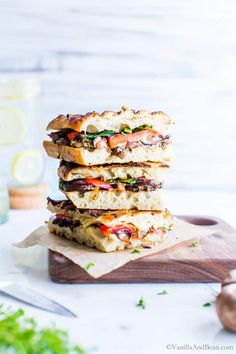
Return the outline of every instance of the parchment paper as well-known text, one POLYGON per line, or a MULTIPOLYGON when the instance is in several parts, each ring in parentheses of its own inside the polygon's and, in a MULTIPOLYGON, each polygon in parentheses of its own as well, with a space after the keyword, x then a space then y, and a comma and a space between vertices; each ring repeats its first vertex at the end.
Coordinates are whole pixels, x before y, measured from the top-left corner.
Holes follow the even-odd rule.
POLYGON ((165 241, 156 246, 154 246, 150 249, 139 247, 140 253, 131 254, 132 249, 108 253, 104 253, 80 244, 74 241, 70 241, 48 232, 47 227, 45 226, 41 226, 35 230, 21 242, 14 244, 14 246, 21 248, 27 248, 36 245, 46 247, 63 255, 87 271, 92 277, 97 278, 114 270, 133 260, 162 251, 166 249, 182 243, 190 242, 196 238, 202 238, 216 231, 204 226, 197 226, 183 221, 179 219, 175 218, 174 223, 173 230, 168 233, 165 241), (95 264, 87 270, 85 268, 90 263, 95 264))

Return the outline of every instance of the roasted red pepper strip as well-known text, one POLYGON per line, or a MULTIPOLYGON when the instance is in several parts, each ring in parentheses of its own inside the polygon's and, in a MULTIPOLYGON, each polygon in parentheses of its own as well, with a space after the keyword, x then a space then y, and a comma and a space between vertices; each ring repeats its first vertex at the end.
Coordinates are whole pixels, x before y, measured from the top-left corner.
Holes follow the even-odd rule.
POLYGON ((105 236, 109 236, 112 232, 113 228, 111 227, 109 227, 105 225, 100 225, 99 228, 105 236))
POLYGON ((127 134, 118 134, 108 137, 108 142, 111 149, 113 149, 117 147, 118 145, 125 144, 128 142, 138 142, 144 138, 147 139, 151 139, 156 136, 159 136, 159 133, 151 129, 146 129, 139 132, 127 134))
POLYGON ((111 234, 124 229, 124 230, 128 230, 131 235, 136 231, 136 228, 132 225, 128 224, 130 225, 118 225, 114 227, 110 227, 105 225, 100 225, 99 227, 101 231, 102 231, 105 236, 109 236, 111 234))
POLYGON ((75 131, 73 131, 68 133, 67 132, 67 137, 70 141, 75 139, 79 134, 80 136, 80 133, 75 131))
POLYGON ((87 178, 89 179, 85 179, 85 183, 87 184, 91 184, 91 185, 101 188, 108 189, 112 188, 111 183, 104 181, 100 179, 94 178, 87 178))

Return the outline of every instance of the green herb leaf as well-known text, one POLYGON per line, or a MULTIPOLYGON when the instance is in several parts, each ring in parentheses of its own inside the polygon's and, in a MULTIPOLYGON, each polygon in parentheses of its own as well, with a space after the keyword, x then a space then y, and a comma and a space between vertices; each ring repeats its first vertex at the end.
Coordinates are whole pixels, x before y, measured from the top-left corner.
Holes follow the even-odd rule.
POLYGON ((161 292, 157 293, 157 295, 167 295, 169 293, 165 290, 164 290, 161 292))
POLYGON ((14 312, 9 309, 5 310, 1 307, 0 312, 0 353, 4 353, 8 352, 20 354, 40 354, 44 353, 53 354, 85 354, 84 350, 80 347, 69 344, 68 334, 66 332, 55 327, 47 328, 39 328, 35 320, 24 315, 24 311, 20 309, 14 312))
POLYGON ((96 132, 92 133, 86 132, 85 137, 85 138, 90 139, 94 139, 98 136, 103 137, 107 137, 117 134, 115 131, 111 130, 104 130, 100 132, 96 132))
POLYGON ((133 249, 131 252, 131 254, 137 254, 135 253, 139 254, 142 252, 138 249, 133 249))
POLYGON ((92 267, 96 265, 92 262, 91 262, 87 264, 84 269, 88 270, 92 267))
POLYGON ((128 179, 123 179, 119 180, 119 182, 124 183, 130 184, 134 184, 137 183, 137 179, 135 178, 132 178, 128 179))
POLYGON ((59 188, 60 190, 64 190, 65 182, 64 181, 60 179, 59 182, 59 188))
POLYGON ((190 247, 195 247, 199 246, 199 244, 196 240, 196 242, 192 242, 189 246, 190 247))
POLYGON ((132 131, 133 133, 141 131, 147 129, 151 129, 154 127, 151 125, 146 124, 142 125, 133 129, 132 131))
POLYGON ((210 307, 212 304, 209 302, 206 303, 201 306, 206 307, 210 307))
POLYGON ((131 184, 135 184, 137 183, 137 179, 136 178, 124 179, 115 178, 117 179, 112 178, 114 179, 110 179, 106 180, 109 182, 116 183, 124 183, 131 184))
POLYGON ((142 307, 140 308, 145 309, 146 307, 145 301, 144 301, 143 297, 141 297, 136 305, 138 307, 142 307))
POLYGON ((132 133, 132 129, 127 127, 125 128, 124 128, 122 132, 126 134, 132 133))

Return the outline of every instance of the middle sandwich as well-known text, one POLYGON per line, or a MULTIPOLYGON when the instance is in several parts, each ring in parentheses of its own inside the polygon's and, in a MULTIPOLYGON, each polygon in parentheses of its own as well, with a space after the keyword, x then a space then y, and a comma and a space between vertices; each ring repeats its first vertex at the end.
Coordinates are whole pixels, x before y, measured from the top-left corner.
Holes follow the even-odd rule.
POLYGON ((162 210, 166 207, 162 189, 163 183, 163 172, 167 170, 169 166, 163 163, 146 162, 144 163, 129 163, 94 166, 84 166, 62 161, 58 170, 58 174, 60 178, 59 183, 59 188, 73 203, 78 209, 107 209, 111 210, 118 209, 131 209, 133 208, 141 210, 162 210))

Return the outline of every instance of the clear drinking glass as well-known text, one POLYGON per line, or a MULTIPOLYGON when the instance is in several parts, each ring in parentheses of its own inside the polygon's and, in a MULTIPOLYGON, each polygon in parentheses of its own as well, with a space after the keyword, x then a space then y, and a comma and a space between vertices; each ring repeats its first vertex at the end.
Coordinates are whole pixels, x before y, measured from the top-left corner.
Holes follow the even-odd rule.
POLYGON ((33 77, 8 76, 6 77, 0 76, 0 168, 0 173, 7 176, 8 187, 32 186, 41 182, 43 174, 44 164, 42 152, 43 120, 40 111, 41 104, 40 87, 40 83, 37 78, 33 77))
POLYGON ((8 191, 6 178, 0 176, 0 224, 2 224, 8 221, 9 211, 9 196, 8 191))

